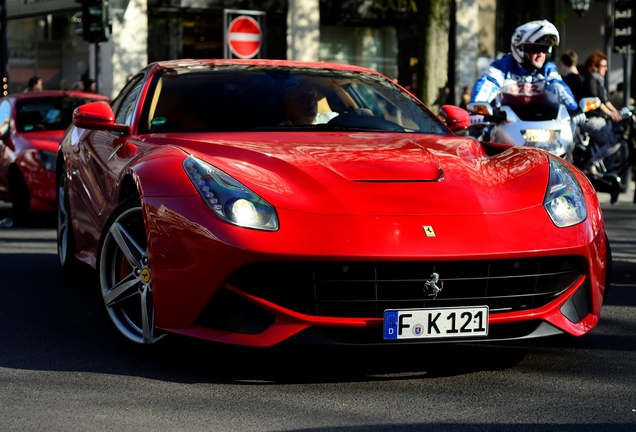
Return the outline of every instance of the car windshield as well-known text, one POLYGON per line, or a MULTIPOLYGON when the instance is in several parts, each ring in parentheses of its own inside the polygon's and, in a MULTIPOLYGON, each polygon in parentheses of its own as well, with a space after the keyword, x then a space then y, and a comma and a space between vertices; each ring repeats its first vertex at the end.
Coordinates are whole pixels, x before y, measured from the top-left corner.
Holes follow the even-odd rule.
POLYGON ((155 77, 142 114, 140 132, 169 132, 277 130, 306 130, 317 131, 350 130, 450 134, 439 120, 412 97, 388 79, 368 73, 300 68, 253 66, 213 66, 204 68, 167 70, 155 77))
POLYGON ((530 83, 522 82, 516 82, 505 86, 500 90, 497 98, 499 106, 509 106, 521 120, 528 121, 536 121, 556 119, 559 108, 559 100, 556 92, 548 90, 544 81, 530 83))
POLYGON ((51 131, 52 130, 66 130, 72 121, 73 110, 83 104, 101 99, 96 99, 65 96, 55 96, 53 97, 31 98, 18 100, 17 109, 17 128, 19 132, 51 131))

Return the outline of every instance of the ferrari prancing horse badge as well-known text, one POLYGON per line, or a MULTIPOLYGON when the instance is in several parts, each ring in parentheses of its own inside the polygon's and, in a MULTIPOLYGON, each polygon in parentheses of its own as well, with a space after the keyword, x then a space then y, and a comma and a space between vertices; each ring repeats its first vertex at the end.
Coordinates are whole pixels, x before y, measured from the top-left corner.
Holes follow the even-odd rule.
POLYGON ((434 231, 432 226, 422 226, 423 229, 426 236, 429 237, 436 237, 436 235, 434 231))

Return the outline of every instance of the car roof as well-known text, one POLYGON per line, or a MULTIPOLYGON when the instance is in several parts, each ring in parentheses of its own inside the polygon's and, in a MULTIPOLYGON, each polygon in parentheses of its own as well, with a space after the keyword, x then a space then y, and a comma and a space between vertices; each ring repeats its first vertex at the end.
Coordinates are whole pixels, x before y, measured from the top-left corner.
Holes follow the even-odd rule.
POLYGON ((165 69, 206 67, 217 66, 245 66, 280 67, 320 69, 322 70, 327 69, 355 72, 365 72, 375 74, 379 74, 378 72, 370 69, 358 66, 352 65, 328 62, 315 62, 267 59, 182 59, 178 60, 161 61, 150 64, 146 68, 154 72, 165 69))
POLYGON ((15 93, 6 96, 20 100, 36 98, 59 97, 68 97, 89 98, 94 99, 111 100, 108 96, 96 93, 74 91, 52 90, 45 90, 37 92, 15 93))

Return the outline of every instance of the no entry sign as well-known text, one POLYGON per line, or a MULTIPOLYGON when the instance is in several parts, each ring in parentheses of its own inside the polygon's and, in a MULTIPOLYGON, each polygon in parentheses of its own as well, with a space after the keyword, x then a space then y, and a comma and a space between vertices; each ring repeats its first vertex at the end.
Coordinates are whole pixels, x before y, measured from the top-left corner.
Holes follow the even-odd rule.
POLYGON ((247 59, 252 58, 258 54, 260 50, 262 42, 262 35, 261 28, 258 22, 251 17, 243 15, 232 20, 227 30, 227 42, 231 52, 236 56, 240 58, 247 59))

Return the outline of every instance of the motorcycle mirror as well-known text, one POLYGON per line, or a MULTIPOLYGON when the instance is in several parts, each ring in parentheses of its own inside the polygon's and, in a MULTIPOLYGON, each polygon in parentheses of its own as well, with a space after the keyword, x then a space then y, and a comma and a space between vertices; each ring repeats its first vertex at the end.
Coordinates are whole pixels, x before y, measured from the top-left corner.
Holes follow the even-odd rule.
POLYGON ((472 102, 467 105, 467 110, 473 113, 486 116, 491 116, 493 115, 493 111, 492 107, 489 103, 477 102, 472 102))
POLYGON ((584 112, 592 111, 597 109, 600 107, 601 103, 600 99, 597 97, 585 97, 580 100, 579 105, 580 109, 584 112))

